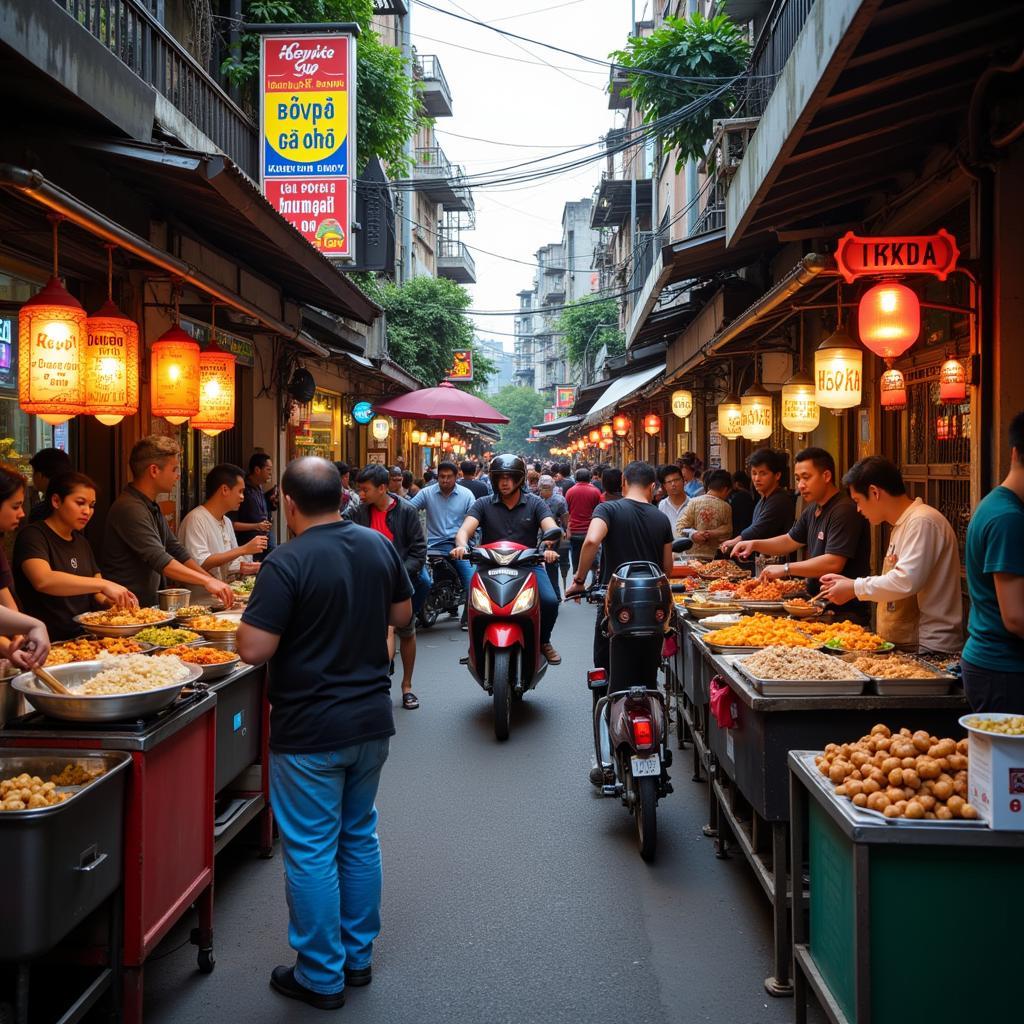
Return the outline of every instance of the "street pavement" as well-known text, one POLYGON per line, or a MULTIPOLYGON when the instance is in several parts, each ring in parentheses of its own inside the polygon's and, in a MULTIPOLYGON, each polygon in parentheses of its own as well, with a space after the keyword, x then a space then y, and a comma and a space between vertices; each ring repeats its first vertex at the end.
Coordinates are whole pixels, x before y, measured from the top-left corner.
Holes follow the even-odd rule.
MULTIPOLYGON (((660 803, 658 860, 647 866, 636 852, 632 820, 619 801, 598 797, 586 778, 593 759, 585 671, 589 663, 594 609, 585 606, 563 605, 553 640, 564 657, 514 711, 511 739, 502 745, 493 740, 490 703, 459 661, 467 636, 447 617, 420 634, 415 688, 423 707, 408 713, 396 707, 397 726, 378 801, 385 872, 382 933, 375 947, 373 984, 349 991, 343 1019, 370 1024, 555 1024, 559 1022, 609 1021, 744 1024, 793 1020, 793 1000, 767 997, 762 980, 772 971, 769 906, 741 855, 720 862, 700 829, 707 819, 707 786, 690 781, 689 750, 675 758, 674 793, 660 803)), ((208 1021, 268 1024, 325 1020, 325 1013, 284 998, 268 989, 272 967, 291 963, 281 857, 263 861, 240 839, 218 860, 215 929, 216 970, 209 977, 197 974, 194 948, 187 944, 191 914, 170 934, 145 970, 145 1018, 154 1024, 208 1021)))

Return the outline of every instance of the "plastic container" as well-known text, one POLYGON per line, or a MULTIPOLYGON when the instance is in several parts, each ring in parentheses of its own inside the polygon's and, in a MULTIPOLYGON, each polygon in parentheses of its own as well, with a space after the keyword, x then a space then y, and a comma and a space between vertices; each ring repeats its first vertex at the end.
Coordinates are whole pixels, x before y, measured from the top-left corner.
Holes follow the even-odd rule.
POLYGON ((1011 736, 983 731, 968 723, 978 719, 1000 721, 1020 715, 987 712, 967 714, 958 721, 969 732, 968 778, 969 801, 993 830, 1024 831, 1024 736, 1011 736))

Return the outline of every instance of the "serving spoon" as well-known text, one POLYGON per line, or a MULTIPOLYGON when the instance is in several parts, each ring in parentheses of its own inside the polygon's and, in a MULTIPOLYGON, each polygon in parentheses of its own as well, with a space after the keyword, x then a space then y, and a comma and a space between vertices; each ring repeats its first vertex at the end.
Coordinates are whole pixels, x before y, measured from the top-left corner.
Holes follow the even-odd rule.
POLYGON ((33 666, 31 672, 54 692, 61 695, 70 696, 77 696, 46 669, 40 666, 33 666))

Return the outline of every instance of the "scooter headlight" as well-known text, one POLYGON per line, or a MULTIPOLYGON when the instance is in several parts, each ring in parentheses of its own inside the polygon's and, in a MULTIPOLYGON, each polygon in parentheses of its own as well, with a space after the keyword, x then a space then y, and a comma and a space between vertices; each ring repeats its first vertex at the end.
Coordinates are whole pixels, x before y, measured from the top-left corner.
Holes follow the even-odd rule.
POLYGON ((511 614, 514 615, 521 614, 532 608, 536 600, 536 587, 528 584, 519 593, 512 607, 511 614))
POLYGON ((486 593, 481 587, 473 586, 471 589, 471 602, 474 609, 483 614, 492 614, 492 605, 486 593))

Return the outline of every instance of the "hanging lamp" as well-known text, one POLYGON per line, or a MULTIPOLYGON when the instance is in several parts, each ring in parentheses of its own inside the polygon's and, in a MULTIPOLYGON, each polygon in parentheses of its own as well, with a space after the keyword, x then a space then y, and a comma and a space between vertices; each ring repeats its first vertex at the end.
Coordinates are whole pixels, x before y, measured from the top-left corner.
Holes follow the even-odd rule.
POLYGON ((644 417, 643 426, 644 431, 650 436, 654 436, 660 434, 662 427, 662 422, 660 417, 654 413, 649 413, 644 417))
POLYGON ((940 401, 945 404, 959 404, 965 401, 967 394, 967 386, 966 369, 960 361, 954 358, 950 358, 943 363, 939 371, 940 393, 940 401))
POLYGON ((783 428, 791 432, 799 434, 809 433, 818 427, 820 420, 820 411, 817 404, 814 378, 804 368, 804 332, 803 315, 800 317, 800 362, 798 371, 783 384, 781 399, 781 420, 783 428))
POLYGON ((58 226, 61 218, 55 215, 51 218, 53 235, 53 274, 42 290, 23 304, 19 313, 19 356, 18 379, 20 408, 26 413, 37 415, 47 424, 58 425, 86 411, 83 354, 87 330, 86 313, 80 304, 65 288, 58 277, 58 226))
POLYGON ((889 411, 899 411, 905 409, 908 403, 908 398, 904 375, 899 370, 890 367, 882 375, 880 379, 880 403, 882 408, 889 411))
POLYGON ((207 348, 201 352, 199 360, 199 412, 192 418, 191 426, 212 437, 235 425, 235 369, 236 359, 234 355, 219 348, 213 339, 215 324, 211 322, 211 340, 207 348))
POLYGON ((614 435, 620 438, 624 438, 629 434, 632 425, 630 420, 626 415, 619 414, 614 417, 612 424, 614 435))
POLYGON ((868 290, 861 299, 858 306, 858 334, 864 346, 881 358, 887 360, 897 359, 915 343, 920 333, 920 301, 916 293, 904 285, 891 281, 878 284, 868 290))
POLYGON ((614 435, 613 432, 613 427, 611 423, 607 423, 602 425, 600 429, 602 441, 606 440, 611 441, 614 435))
POLYGON ((691 415, 693 408, 693 397, 692 392, 686 389, 680 389, 673 392, 671 396, 671 408, 673 413, 677 418, 684 419, 691 415))
POLYGON ((746 440, 761 441, 770 436, 773 428, 772 396, 760 383, 759 370, 759 357, 755 355, 755 378, 753 383, 743 394, 740 399, 741 413, 741 434, 746 440))
POLYGON ((839 411, 858 406, 862 396, 863 351, 857 343, 848 333, 842 321, 841 292, 840 288, 837 312, 837 326, 833 334, 818 347, 815 353, 815 369, 816 401, 819 406, 839 411))

